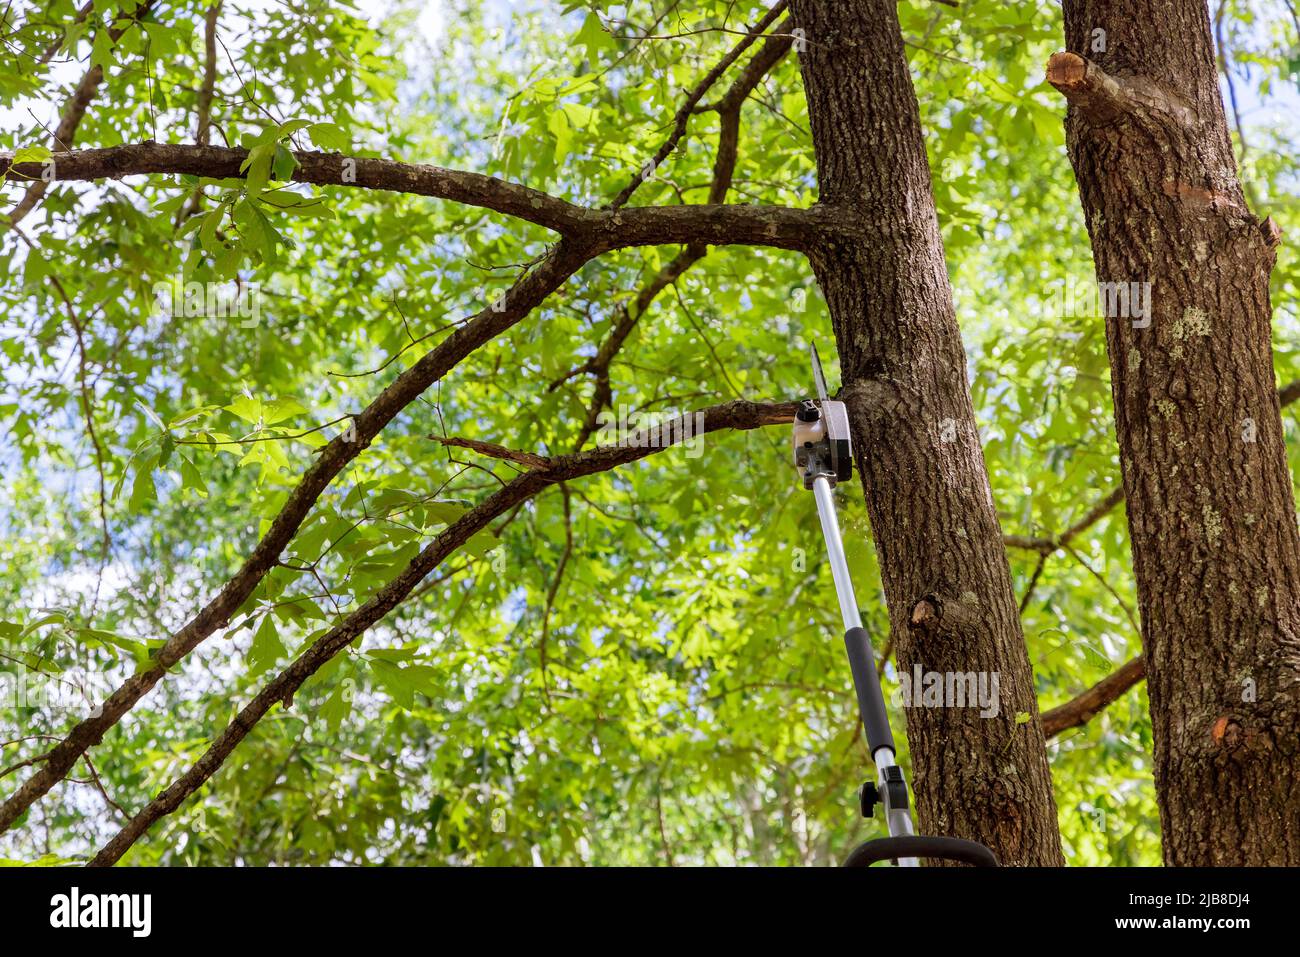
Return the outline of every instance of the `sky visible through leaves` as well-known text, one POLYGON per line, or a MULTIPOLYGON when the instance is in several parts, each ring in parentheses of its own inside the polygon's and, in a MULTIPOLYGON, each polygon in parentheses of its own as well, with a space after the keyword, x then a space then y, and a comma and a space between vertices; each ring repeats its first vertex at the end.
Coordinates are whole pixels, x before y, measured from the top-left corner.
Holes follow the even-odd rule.
MULTIPOLYGON (((494 213, 413 195, 288 183, 295 148, 424 163, 491 174, 593 207, 609 201, 661 144, 682 98, 766 8, 745 2, 447 2, 364 5, 290 0, 221 6, 211 143, 253 148, 248 182, 161 175, 54 185, 18 228, 4 232, 0 282, 0 772, 35 756, 137 667, 237 570, 318 450, 397 375, 501 293, 554 239, 545 229, 494 213), (254 290, 251 313, 217 317, 158 292, 187 284, 254 290)), ((199 794, 153 828, 125 860, 142 864, 832 864, 882 825, 857 817, 854 791, 869 772, 814 506, 788 463, 787 430, 734 432, 545 490, 466 543, 391 614, 268 715, 199 794)), ((619 250, 593 261, 504 337, 477 351, 399 415, 327 489, 276 567, 231 622, 182 663, 0 842, 0 857, 16 862, 82 860, 203 751, 233 713, 300 650, 384 585, 430 538, 524 467, 435 441, 450 435, 550 456, 574 450, 597 382, 584 366, 675 247, 619 250)), ((987 463, 1005 534, 1051 537, 1077 521, 1120 482, 1102 320, 1052 308, 1061 290, 1093 280, 1088 241, 1063 140, 1064 103, 1042 80, 1046 58, 1064 45, 1056 3, 900 4, 987 463)), ((794 252, 738 246, 713 248, 647 306, 608 369, 614 412, 671 414, 736 398, 786 402, 811 393, 806 345, 818 342, 833 390, 839 381, 829 320, 807 262, 794 252)), ((76 133, 76 147, 193 142, 204 64, 204 1, 161 2, 114 44, 62 0, 8 7, 0 77, 0 150, 41 152, 72 88, 95 62, 107 72, 76 133)), ((1122 504, 1060 551, 1008 550, 1042 709, 1062 704, 1141 651, 1122 504)), ((1077 865, 1160 862, 1145 692, 1139 684, 1090 722, 1048 743, 1066 858, 1077 865)), ((1255 212, 1300 231, 1295 145, 1300 26, 1286 2, 1229 2, 1217 21, 1242 177, 1255 212)), ((786 56, 745 101, 731 201, 807 207, 816 200, 816 173, 798 64, 786 56)), ((718 113, 704 111, 631 205, 704 203, 718 141, 718 113)), ((889 629, 860 485, 837 493, 864 622, 880 649, 889 629)), ((1299 378, 1296 255, 1284 240, 1273 277, 1275 364, 1279 387, 1299 378)), ((1300 446, 1292 409, 1283 410, 1293 457, 1300 446)), ((29 185, 5 182, 6 210, 29 185)), ((30 770, 0 777, 6 795, 30 770)))

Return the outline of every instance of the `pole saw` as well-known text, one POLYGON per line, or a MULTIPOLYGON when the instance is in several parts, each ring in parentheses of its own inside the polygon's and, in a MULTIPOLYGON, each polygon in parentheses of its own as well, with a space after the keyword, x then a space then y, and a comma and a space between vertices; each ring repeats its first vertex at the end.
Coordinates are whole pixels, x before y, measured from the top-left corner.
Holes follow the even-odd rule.
POLYGON ((871 642, 862 624, 840 533, 832 491, 836 484, 851 479, 852 455, 847 408, 843 402, 830 399, 815 344, 811 348, 812 371, 818 399, 802 401, 793 422, 794 465, 800 470, 804 488, 814 493, 845 630, 844 638, 864 730, 877 773, 877 780, 865 782, 859 793, 861 814, 871 819, 877 804, 883 805, 889 837, 869 841, 856 848, 845 861, 845 867, 863 867, 889 859, 897 866, 918 867, 920 857, 948 860, 995 868, 998 862, 990 849, 974 841, 956 838, 915 835, 906 781, 894 758, 896 753, 871 642))

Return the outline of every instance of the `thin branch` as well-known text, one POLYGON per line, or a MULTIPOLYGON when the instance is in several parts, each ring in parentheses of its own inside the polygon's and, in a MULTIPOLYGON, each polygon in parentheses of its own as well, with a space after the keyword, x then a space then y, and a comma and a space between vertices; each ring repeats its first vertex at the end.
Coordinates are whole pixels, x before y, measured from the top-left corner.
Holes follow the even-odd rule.
POLYGON ((883 676, 888 665, 890 657, 893 651, 893 636, 892 631, 886 638, 883 646, 877 660, 876 670, 878 676, 883 676))
MULTIPOLYGON (((1058 535, 1034 537, 1019 535, 1003 535, 1005 547, 1037 552, 1048 555, 1068 545, 1073 539, 1109 514, 1125 498, 1122 486, 1116 488, 1099 500, 1078 520, 1058 535)), ((1281 387, 1277 393, 1280 407, 1285 407, 1300 400, 1300 379, 1281 387)))
MULTIPOLYGON (((105 465, 105 452, 95 426, 93 390, 88 378, 85 328, 64 285, 57 275, 51 272, 48 276, 64 306, 75 335, 78 359, 78 381, 79 395, 87 431, 94 453, 98 478, 98 510, 101 527, 101 553, 99 570, 91 610, 92 619, 99 597, 103 574, 109 560, 111 551, 111 537, 107 514, 107 499, 105 465)), ((10 227, 14 233, 29 248, 29 255, 41 256, 39 248, 16 223, 11 222, 10 227)))
MULTIPOLYGON (((58 39, 52 41, 36 62, 40 65, 48 64, 62 48, 66 38, 62 34, 58 39)), ((84 22, 94 8, 94 0, 87 0, 74 18, 73 24, 84 22)))
POLYGON ((205 60, 204 75, 196 105, 196 143, 201 146, 210 145, 211 112, 216 80, 216 33, 221 10, 221 0, 217 0, 208 10, 205 19, 205 60))
POLYGON ((548 644, 550 632, 550 621, 556 597, 563 580, 564 574, 573 550, 573 538, 571 504, 570 495, 566 485, 562 482, 559 487, 563 498, 563 514, 565 526, 565 543, 562 553, 546 595, 539 646, 539 669, 544 695, 549 708, 551 700, 548 676, 548 644))
POLYGON ((1099 500, 1078 520, 1058 536, 1034 537, 1011 535, 1004 535, 1004 544, 1008 547, 1038 552, 1047 555, 1067 545, 1072 539, 1098 522, 1112 511, 1125 498, 1122 486, 1116 488, 1099 500))
POLYGON ((1300 39, 1300 15, 1293 0, 1284 0, 1296 29, 1298 41, 1300 39))
MULTIPOLYGON (((1145 665, 1143 656, 1137 656, 1072 700, 1043 713, 1042 720, 1045 737, 1049 739, 1067 730, 1085 724, 1145 677, 1145 665)), ((1065 548, 1115 597, 1133 626, 1140 633, 1138 621, 1132 611, 1105 580, 1090 568, 1069 545, 1070 540, 1110 511, 1124 496, 1121 488, 1113 491, 1096 505, 1078 522, 1057 538, 1017 539, 1007 535, 1007 545, 1041 552, 1040 559, 1020 610, 1022 615, 1035 582, 1048 555, 1058 548, 1065 548)), ((1277 390, 1280 406, 1285 407, 1300 399, 1300 380, 1296 380, 1277 390)))
MULTIPOLYGON (((596 431, 600 414, 612 401, 613 395, 609 372, 611 363, 653 301, 696 263, 708 254, 708 246, 703 243, 690 243, 657 273, 639 292, 632 307, 620 302, 617 315, 608 336, 591 359, 550 384, 547 391, 552 391, 578 374, 589 373, 595 380, 594 390, 574 450, 581 449, 596 431)), ((785 20, 780 27, 781 35, 769 37, 720 100, 711 107, 719 113, 720 130, 707 201, 708 205, 719 205, 725 202, 733 180, 738 154, 739 132, 742 107, 751 92, 792 47, 792 40, 788 33, 791 21, 785 20)))
POLYGON ((755 26, 690 90, 675 116, 672 132, 656 151, 653 157, 632 179, 611 202, 607 208, 615 210, 623 206, 638 188, 675 148, 684 135, 692 113, 710 88, 726 71, 767 29, 786 9, 789 0, 779 0, 755 26))
POLYGON ((690 244, 661 269, 639 292, 633 308, 620 303, 617 317, 609 334, 596 353, 586 364, 551 384, 550 390, 580 372, 588 372, 595 378, 595 389, 575 444, 575 449, 580 449, 597 430, 600 413, 613 400, 609 374, 610 364, 634 329, 639 318, 663 289, 668 287, 707 252, 707 247, 702 244, 690 244))
POLYGON ((176 444, 191 445, 206 447, 226 446, 235 445, 240 446, 271 441, 293 441, 324 430, 343 421, 350 419, 351 415, 343 415, 319 425, 296 433, 289 433, 277 435, 254 436, 238 439, 225 440, 207 439, 178 439, 176 444))
POLYGON ((1091 575, 1116 602, 1130 622, 1136 635, 1141 635, 1141 629, 1136 614, 1118 593, 1110 582, 1101 574, 1097 571, 1070 545, 1064 545, 1063 547, 1067 553, 1091 575))
MULTIPOLYGON (((622 302, 610 333, 595 355, 584 365, 551 383, 549 392, 580 372, 589 372, 595 379, 595 389, 573 448, 574 453, 581 451, 596 430, 601 412, 613 400, 609 372, 611 362, 621 349, 640 318, 658 295, 708 253, 707 244, 693 242, 657 272, 651 281, 640 289, 632 308, 622 302)), ((791 23, 788 19, 782 23, 781 35, 769 36, 716 106, 720 121, 720 130, 707 203, 714 206, 724 203, 732 181, 737 161, 741 110, 746 99, 755 87, 792 47, 792 37, 788 31, 791 23)), ((548 592, 539 647, 539 654, 543 693, 550 702, 547 662, 550 621, 556 594, 572 551, 571 504, 567 487, 561 485, 564 495, 566 546, 548 592)), ((675 135, 679 138, 703 94, 721 74, 723 66, 694 91, 677 115, 675 135)), ((752 42, 747 40, 734 52, 740 52, 752 42)), ((785 7, 785 0, 772 9, 777 12, 785 7)), ((625 201, 631 190, 619 195, 625 201)), ((612 206, 622 205, 617 197, 612 206)))
POLYGON ((446 446, 466 448, 491 458, 515 462, 534 468, 546 467, 550 462, 549 458, 530 452, 512 449, 492 443, 458 437, 448 437, 432 434, 428 437, 446 446))
POLYGON ((48 759, 50 752, 44 752, 42 753, 9 766, 0 771, 0 778, 4 778, 10 774, 27 767, 32 766, 48 759))
MULTIPOLYGON (((48 752, 43 752, 0 770, 0 779, 16 771, 40 762, 48 758, 48 752)), ((57 736, 42 734, 31 734, 0 743, 0 747, 6 747, 32 740, 58 740, 57 736)))
POLYGON ((1049 553, 1044 551, 1038 558, 1018 607, 1019 614, 1023 616, 1032 598, 1035 589, 1045 568, 1049 553))
POLYGON ((109 806, 117 811, 125 818, 129 819, 132 815, 109 795, 89 755, 83 753, 82 758, 91 775, 91 782, 109 806))
MULTIPOLYGON (((195 141, 200 146, 210 145, 211 119, 211 109, 216 85, 216 59, 217 31, 221 8, 221 0, 217 0, 208 10, 205 19, 204 41, 205 45, 204 77, 197 97, 195 141)), ((178 224, 198 212, 202 205, 204 193, 201 185, 195 188, 184 208, 178 213, 177 220, 178 224)))
POLYGON ((739 400, 707 408, 674 420, 671 428, 660 432, 659 445, 652 445, 652 434, 643 430, 626 443, 553 458, 548 466, 523 473, 445 528, 410 563, 352 614, 329 630, 264 687, 231 721, 197 762, 160 793, 93 857, 90 866, 113 865, 157 820, 175 810, 223 765, 227 757, 275 703, 291 701, 296 691, 315 672, 403 601, 431 571, 495 518, 549 486, 637 461, 688 436, 726 429, 744 430, 788 422, 796 409, 796 403, 767 404, 739 400))
POLYGON ((661 845, 665 855, 667 865, 674 868, 677 866, 673 850, 668 838, 662 803, 662 784, 663 770, 661 766, 657 772, 654 792, 658 829, 661 845))

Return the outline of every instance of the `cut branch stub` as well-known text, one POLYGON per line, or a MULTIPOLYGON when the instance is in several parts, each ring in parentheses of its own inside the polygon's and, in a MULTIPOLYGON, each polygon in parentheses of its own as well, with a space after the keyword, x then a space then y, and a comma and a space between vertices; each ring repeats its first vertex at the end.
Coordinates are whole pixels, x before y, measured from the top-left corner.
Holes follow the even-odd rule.
POLYGON ((913 630, 925 635, 937 634, 945 630, 967 628, 971 627, 976 623, 978 615, 977 605, 961 600, 945 600, 936 594, 928 594, 914 605, 910 620, 913 630))
POLYGON ((1118 77, 1109 75, 1096 64, 1073 52, 1057 52, 1048 60, 1046 81, 1064 95, 1069 103, 1092 125, 1101 126, 1126 118, 1171 123, 1189 128, 1196 125, 1196 111, 1176 93, 1162 88, 1142 77, 1118 77))

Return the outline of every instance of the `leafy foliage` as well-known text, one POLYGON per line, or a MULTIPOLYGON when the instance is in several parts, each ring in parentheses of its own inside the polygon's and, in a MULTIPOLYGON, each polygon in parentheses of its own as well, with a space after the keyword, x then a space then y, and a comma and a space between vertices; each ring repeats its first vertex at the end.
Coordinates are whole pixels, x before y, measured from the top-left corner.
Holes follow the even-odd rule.
MULTIPOLYGON (((590 206, 607 202, 657 149, 682 98, 763 11, 753 2, 396 3, 379 15, 358 4, 305 1, 220 10, 211 141, 249 148, 244 179, 150 176, 90 185, 55 183, 20 227, 5 234, 0 284, 3 656, 2 767, 30 759, 154 652, 242 563, 318 450, 393 378, 498 295, 551 241, 540 227, 418 196, 291 183, 295 150, 346 152, 486 172, 590 206)), ((793 484, 781 430, 709 436, 698 458, 681 449, 547 490, 465 545, 407 601, 260 723, 214 780, 131 851, 134 863, 831 863, 879 826, 856 819, 853 793, 867 767, 812 500, 793 484)), ((176 668, 54 793, 0 840, 0 856, 41 862, 84 856, 193 761, 266 678, 379 589, 432 537, 518 469, 430 439, 453 435, 553 456, 575 448, 597 383, 583 368, 640 289, 677 251, 649 246, 600 257, 505 337, 476 352, 399 417, 324 493, 278 564, 224 631, 176 668)), ((1059 285, 1092 276, 1061 130, 1062 105, 1040 76, 1062 33, 1055 4, 901 4, 994 493, 1008 533, 1035 537, 1065 530, 1119 482, 1101 321, 1052 314, 1045 302, 1059 285)), ((683 410, 731 398, 790 400, 808 392, 805 342, 830 343, 830 325, 805 260, 777 250, 716 247, 652 301, 609 369, 616 409, 683 410)), ((205 67, 204 0, 154 3, 114 41, 107 26, 138 13, 135 0, 108 5, 83 21, 71 0, 8 7, 0 86, 6 121, 0 147, 40 162, 65 98, 93 63, 106 77, 75 133, 77 147, 194 140, 205 67)), ((1126 529, 1118 508, 1052 556, 1010 552, 1027 636, 1043 709, 1065 702, 1139 651, 1126 529)), ((1154 864, 1159 858, 1145 697, 1139 689, 1050 746, 1066 854, 1076 863, 1154 864)), ((796 60, 783 58, 746 101, 731 201, 807 206, 816 200, 816 174, 796 60)), ((1227 4, 1235 77, 1258 99, 1295 96, 1297 37, 1282 4, 1227 4)), ((1243 177, 1285 231, 1300 215, 1290 128, 1258 124, 1243 145, 1243 177)), ((711 183, 720 117, 705 110, 634 203, 703 203, 711 183)), ((880 649, 889 628, 860 488, 839 495, 864 618, 880 649)), ((1297 262, 1285 245, 1275 274, 1277 366, 1282 382, 1295 378, 1297 262)), ((9 179, 9 204, 30 185, 9 179)))

